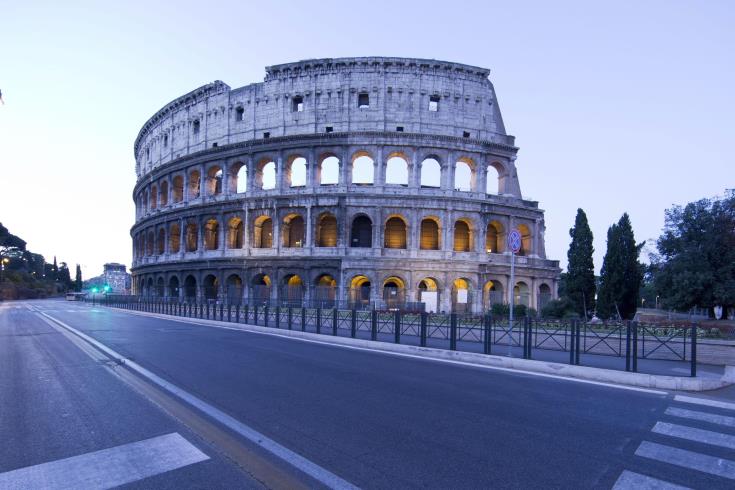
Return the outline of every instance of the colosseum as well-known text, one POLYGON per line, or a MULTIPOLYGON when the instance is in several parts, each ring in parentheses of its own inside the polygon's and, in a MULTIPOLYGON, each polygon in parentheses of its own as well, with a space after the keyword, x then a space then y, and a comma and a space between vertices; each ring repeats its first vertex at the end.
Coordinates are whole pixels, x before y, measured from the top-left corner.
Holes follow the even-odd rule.
POLYGON ((518 147, 506 131, 488 69, 437 60, 377 57, 308 60, 266 67, 265 81, 234 89, 219 80, 170 101, 144 124, 134 143, 137 179, 133 193, 137 219, 132 229, 134 294, 187 300, 214 300, 243 303, 346 305, 353 308, 418 307, 430 311, 480 311, 511 300, 537 308, 556 295, 559 272, 558 262, 545 258, 543 212, 536 202, 522 198, 516 162, 518 147), (506 233, 515 228, 522 233, 522 247, 515 260, 515 284, 510 285, 510 254, 505 252, 506 233))

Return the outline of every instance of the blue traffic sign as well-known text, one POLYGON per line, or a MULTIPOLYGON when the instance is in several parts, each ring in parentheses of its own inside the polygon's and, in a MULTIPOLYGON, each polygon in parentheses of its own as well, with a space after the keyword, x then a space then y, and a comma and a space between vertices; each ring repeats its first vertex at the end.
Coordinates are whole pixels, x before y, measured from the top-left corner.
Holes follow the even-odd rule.
POLYGON ((522 238, 520 232, 517 230, 512 230, 509 234, 507 240, 508 247, 514 254, 519 252, 521 248, 522 238))

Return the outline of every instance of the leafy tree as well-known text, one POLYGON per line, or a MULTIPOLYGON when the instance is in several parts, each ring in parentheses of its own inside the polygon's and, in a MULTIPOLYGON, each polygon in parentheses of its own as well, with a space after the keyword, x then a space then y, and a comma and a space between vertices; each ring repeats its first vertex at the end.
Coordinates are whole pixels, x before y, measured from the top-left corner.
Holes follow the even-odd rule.
POLYGON ((65 262, 61 262, 61 263, 58 269, 58 281, 61 287, 65 291, 72 289, 73 285, 70 275, 69 268, 65 262))
POLYGON ((678 206, 666 210, 664 231, 657 241, 658 256, 653 259, 654 284, 664 306, 675 309, 686 310, 696 306, 711 308, 717 305, 728 307, 735 306, 735 191, 730 190, 723 199, 704 199, 688 204, 684 207, 678 206))
POLYGON ((643 268, 638 259, 644 243, 636 244, 628 213, 624 213, 617 224, 613 224, 608 230, 607 237, 607 249, 601 271, 601 280, 598 297, 597 308, 597 315, 603 318, 619 316, 623 319, 632 319, 635 315, 643 273, 643 268))
POLYGON ((76 265, 76 270, 74 286, 74 290, 77 292, 81 292, 83 284, 82 278, 82 274, 81 269, 79 264, 76 265))
POLYGON ((577 211, 574 227, 568 231, 572 240, 568 252, 568 272, 565 282, 564 294, 572 304, 574 310, 581 316, 586 318, 589 312, 594 310, 596 289, 593 258, 593 236, 585 213, 580 207, 577 211))

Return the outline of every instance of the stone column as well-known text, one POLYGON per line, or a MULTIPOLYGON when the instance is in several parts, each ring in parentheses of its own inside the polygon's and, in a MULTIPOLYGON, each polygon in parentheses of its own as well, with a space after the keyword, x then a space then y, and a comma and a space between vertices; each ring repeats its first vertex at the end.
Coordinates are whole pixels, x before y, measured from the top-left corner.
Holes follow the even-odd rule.
POLYGON ((198 233, 197 240, 197 251, 200 256, 204 252, 204 234, 203 221, 200 216, 197 220, 198 233))
POLYGON ((341 173, 340 180, 340 184, 347 186, 352 185, 352 164, 350 152, 350 147, 344 147, 343 150, 343 157, 342 157, 340 173, 341 173))
POLYGON ((203 199, 206 194, 207 188, 206 190, 207 177, 205 171, 205 167, 203 164, 199 166, 200 176, 199 197, 203 199))
POLYGON ((315 148, 311 147, 309 151, 308 158, 306 165, 306 183, 305 183, 307 192, 313 192, 315 186, 319 186, 316 182, 316 169, 318 168, 318 164, 316 161, 317 156, 316 155, 315 148))
POLYGON ((386 163, 384 157, 383 147, 382 145, 377 148, 374 154, 376 159, 374 163, 374 180, 373 184, 378 190, 382 189, 385 183, 385 179, 386 163))
POLYGON ((305 242, 304 247, 313 247, 312 240, 312 229, 313 225, 312 220, 312 206, 307 204, 306 212, 307 210, 306 220, 305 227, 306 225, 305 236, 305 242))
POLYGON ((256 165, 252 156, 253 155, 248 155, 246 162, 247 168, 247 172, 246 176, 247 182, 246 187, 247 185, 246 193, 251 194, 254 192, 256 179, 255 178, 257 172, 256 165))
POLYGON ((179 220, 180 222, 180 230, 179 253, 182 259, 186 250, 186 239, 185 241, 186 233, 186 222, 183 218, 179 220))
POLYGON ((454 174, 455 169, 454 152, 450 151, 447 155, 447 159, 442 169, 442 175, 443 179, 441 184, 441 188, 446 191, 454 191, 454 174))
POLYGON ((245 211, 243 225, 243 249, 248 250, 247 254, 250 255, 250 232, 251 228, 249 218, 249 211, 247 207, 245 207, 245 211))
POLYGON ((218 229, 217 234, 218 232, 218 247, 217 249, 222 251, 224 256, 226 246, 225 241, 226 237, 225 232, 227 225, 224 219, 224 215, 220 213, 217 218, 219 223, 218 229))
POLYGON ((488 166, 486 157, 483 156, 478 164, 477 168, 476 183, 476 187, 475 192, 477 192, 481 198, 485 198, 487 191, 487 170, 488 166))
POLYGON ((281 245, 280 234, 281 221, 279 215, 278 208, 274 205, 274 211, 272 220, 273 222, 273 248, 277 249, 279 256, 280 254, 281 245))
POLYGON ((229 195, 230 191, 229 187, 230 173, 229 164, 227 160, 225 160, 222 165, 223 165, 222 172, 222 195, 229 195))
POLYGON ((287 188, 285 181, 284 175, 284 171, 283 152, 279 151, 277 156, 276 165, 276 175, 275 190, 281 193, 287 188))
POLYGON ((412 154, 411 160, 411 164, 409 167, 409 178, 408 187, 415 189, 420 189, 420 162, 418 161, 419 157, 419 152, 417 148, 414 148, 412 154))
POLYGON ((539 246, 540 224, 540 219, 537 218, 534 222, 533 230, 532 245, 532 250, 530 256, 533 257, 539 257, 539 246))

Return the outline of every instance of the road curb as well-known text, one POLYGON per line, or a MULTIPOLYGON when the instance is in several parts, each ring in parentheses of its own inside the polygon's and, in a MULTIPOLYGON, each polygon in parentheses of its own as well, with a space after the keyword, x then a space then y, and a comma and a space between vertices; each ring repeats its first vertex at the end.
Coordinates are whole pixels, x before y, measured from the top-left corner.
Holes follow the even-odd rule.
POLYGON ((720 378, 707 378, 658 375, 612 370, 593 367, 569 365, 560 363, 449 350, 401 344, 397 344, 347 337, 333 336, 297 330, 278 329, 248 324, 182 317, 110 307, 123 312, 158 318, 243 331, 304 339, 329 344, 367 349, 382 352, 406 354, 431 359, 446 360, 473 365, 513 370, 519 372, 537 373, 589 381, 653 389, 699 392, 719 389, 735 383, 735 368, 731 367, 726 368, 726 374, 720 378))

